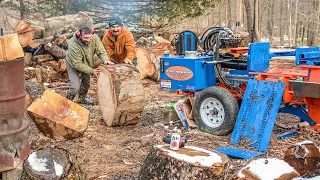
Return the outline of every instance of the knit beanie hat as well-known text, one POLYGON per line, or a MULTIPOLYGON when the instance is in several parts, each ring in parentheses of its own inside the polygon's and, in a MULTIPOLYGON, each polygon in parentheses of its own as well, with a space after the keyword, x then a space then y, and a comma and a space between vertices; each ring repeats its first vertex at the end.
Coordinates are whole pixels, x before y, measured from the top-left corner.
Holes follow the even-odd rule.
POLYGON ((117 16, 113 16, 115 17, 111 17, 109 20, 109 27, 114 26, 112 25, 117 25, 122 26, 123 24, 122 25, 122 20, 117 16))

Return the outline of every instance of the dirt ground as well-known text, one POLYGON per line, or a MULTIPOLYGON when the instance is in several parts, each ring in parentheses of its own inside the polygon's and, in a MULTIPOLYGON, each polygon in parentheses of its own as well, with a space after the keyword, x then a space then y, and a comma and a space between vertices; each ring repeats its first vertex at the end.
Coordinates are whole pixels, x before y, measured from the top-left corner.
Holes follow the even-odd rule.
MULTIPOLYGON (((35 125, 31 122, 30 142, 32 150, 36 150, 45 147, 58 147, 67 149, 80 164, 89 179, 137 179, 141 167, 151 147, 156 144, 161 143, 161 137, 167 130, 161 125, 169 122, 163 118, 164 111, 167 111, 166 104, 177 102, 181 97, 177 96, 174 92, 167 90, 161 90, 158 83, 148 80, 143 81, 145 87, 146 103, 140 123, 136 125, 120 127, 108 127, 104 125, 97 102, 97 87, 94 79, 89 92, 89 97, 95 100, 96 104, 92 105, 82 105, 86 108, 90 110, 90 117, 88 127, 83 137, 71 140, 54 140, 40 135, 35 125)), ((262 157, 274 157, 282 159, 285 150, 290 146, 306 139, 313 140, 319 147, 320 143, 320 135, 309 129, 304 130, 300 130, 297 136, 283 140, 269 147, 269 151, 262 157)), ((228 145, 230 136, 216 136, 201 132, 196 129, 192 129, 186 134, 191 141, 187 144, 197 146, 211 150, 215 148, 228 145)), ((294 127, 299 121, 299 119, 290 115, 280 114, 275 127, 275 133, 277 134, 288 131, 294 127)), ((236 159, 230 159, 231 163, 230 170, 226 179, 228 179, 248 162, 236 159)), ((64 96, 66 92, 66 88, 55 88, 59 85, 53 85, 51 89, 64 96)), ((61 84, 60 82, 59 86, 68 86, 68 84, 61 84)), ((174 125, 182 127, 179 123, 174 125)))

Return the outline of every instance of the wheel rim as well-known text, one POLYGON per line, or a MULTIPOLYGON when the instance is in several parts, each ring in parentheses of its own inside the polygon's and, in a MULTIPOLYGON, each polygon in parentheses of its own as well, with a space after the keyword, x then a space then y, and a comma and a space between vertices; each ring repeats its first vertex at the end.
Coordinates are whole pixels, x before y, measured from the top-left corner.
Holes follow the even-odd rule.
POLYGON ((211 97, 207 98, 201 103, 201 104, 200 108, 202 121, 208 126, 212 128, 216 128, 220 126, 224 121, 225 115, 225 111, 223 106, 221 102, 215 98, 211 97))

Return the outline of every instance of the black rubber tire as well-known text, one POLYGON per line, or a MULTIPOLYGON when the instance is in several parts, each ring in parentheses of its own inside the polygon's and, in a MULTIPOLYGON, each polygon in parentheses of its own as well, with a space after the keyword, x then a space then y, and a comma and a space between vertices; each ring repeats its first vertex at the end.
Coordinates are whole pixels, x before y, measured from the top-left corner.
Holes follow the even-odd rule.
POLYGON ((223 88, 219 87, 210 87, 203 90, 196 96, 194 108, 194 114, 195 120, 200 130, 211 134, 218 135, 220 136, 229 134, 233 130, 237 117, 239 111, 239 107, 237 101, 230 92, 223 88), (222 105, 224 109, 225 115, 223 122, 219 126, 214 128, 207 125, 205 123, 202 119, 200 109, 201 105, 205 99, 209 98, 211 97, 217 99, 222 105))

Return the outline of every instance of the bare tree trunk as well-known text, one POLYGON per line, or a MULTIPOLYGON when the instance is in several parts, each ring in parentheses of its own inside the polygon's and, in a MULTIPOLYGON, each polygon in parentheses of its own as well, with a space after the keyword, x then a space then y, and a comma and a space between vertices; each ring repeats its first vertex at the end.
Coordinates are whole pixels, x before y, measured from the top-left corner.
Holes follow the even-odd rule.
POLYGON ((256 42, 260 42, 261 40, 260 30, 259 27, 259 0, 255 0, 256 2, 254 5, 255 11, 255 15, 254 13, 255 19, 255 28, 254 26, 255 32, 255 40, 256 42))
POLYGON ((239 33, 240 31, 241 25, 241 20, 242 22, 241 18, 243 5, 242 7, 242 0, 237 0, 237 9, 236 22, 235 33, 239 33))
POLYGON ((232 5, 231 0, 227 0, 227 5, 229 14, 228 12, 228 22, 227 27, 231 29, 232 27, 232 15, 231 11, 232 13, 231 3, 232 5))
POLYGON ((268 13, 268 18, 269 16, 267 23, 268 38, 271 44, 272 44, 273 39, 272 35, 273 35, 274 17, 274 0, 269 0, 268 13))
MULTIPOLYGON (((220 3, 219 8, 219 17, 218 22, 219 26, 222 26, 222 11, 221 10, 223 7, 220 3)), ((211 16, 213 17, 214 15, 212 12, 211 16)))
POLYGON ((303 46, 303 44, 305 36, 305 26, 303 23, 302 25, 301 29, 302 27, 301 38, 301 46, 303 46))
POLYGON ((281 0, 280 3, 280 45, 283 46, 284 44, 284 30, 283 15, 283 0, 281 0))
POLYGON ((291 11, 291 5, 292 1, 290 0, 288 0, 287 8, 288 8, 287 10, 289 23, 288 28, 288 33, 289 47, 291 47, 292 43, 291 44, 292 32, 292 26, 291 11))
POLYGON ((295 3, 295 14, 294 29, 294 33, 293 46, 296 46, 297 44, 297 23, 298 15, 297 17, 298 12, 298 8, 299 0, 296 0, 295 3))
POLYGON ((247 30, 249 33, 250 37, 252 37, 252 31, 251 31, 253 27, 252 12, 250 1, 251 0, 244 0, 245 10, 246 8, 247 22, 247 30))
POLYGON ((26 17, 26 11, 25 13, 26 8, 24 2, 24 0, 19 0, 20 6, 20 17, 21 19, 25 19, 26 17))
POLYGON ((317 45, 318 35, 318 24, 317 26, 318 18, 318 0, 313 0, 312 5, 313 8, 311 8, 312 10, 312 12, 316 12, 317 16, 315 18, 313 15, 309 23, 308 28, 307 45, 309 46, 313 46, 317 45))
POLYGON ((225 5, 225 21, 224 26, 227 26, 228 24, 228 14, 229 16, 228 9, 228 0, 226 0, 224 1, 225 5))

